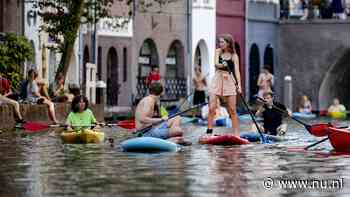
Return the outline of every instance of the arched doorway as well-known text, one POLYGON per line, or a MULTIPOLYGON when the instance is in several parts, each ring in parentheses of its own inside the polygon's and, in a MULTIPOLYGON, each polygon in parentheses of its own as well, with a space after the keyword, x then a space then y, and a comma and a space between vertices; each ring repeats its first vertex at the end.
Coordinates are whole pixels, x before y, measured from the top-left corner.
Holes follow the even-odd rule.
POLYGON ((107 105, 111 106, 115 106, 118 105, 119 85, 120 87, 119 80, 119 74, 118 69, 119 71, 118 58, 116 48, 112 47, 108 50, 107 61, 107 105))
POLYGON ((197 45, 196 48, 194 56, 194 66, 199 66, 202 68, 202 72, 204 76, 207 76, 209 73, 209 61, 208 48, 206 43, 204 40, 200 40, 197 45))
POLYGON ((184 48, 180 41, 176 40, 174 41, 173 41, 169 48, 166 60, 166 71, 165 76, 168 78, 183 78, 185 77, 184 62, 184 48))
POLYGON ((84 47, 83 58, 83 66, 82 81, 83 82, 82 85, 82 91, 85 95, 86 89, 85 91, 86 83, 86 73, 87 71, 86 66, 86 62, 87 64, 90 60, 89 50, 88 46, 86 46, 84 47))
POLYGON ((349 89, 350 85, 350 68, 348 65, 350 61, 350 49, 345 52, 341 58, 339 58, 337 62, 332 66, 330 68, 327 72, 321 85, 318 96, 319 106, 319 110, 327 110, 328 106, 330 105, 332 101, 335 97, 339 98, 340 102, 344 104, 348 110, 350 106, 350 99, 349 101, 350 93, 349 89))
POLYGON ((159 62, 157 48, 155 42, 151 39, 149 38, 144 41, 142 46, 141 47, 139 52, 138 63, 138 73, 136 91, 137 89, 136 98, 137 99, 138 99, 145 96, 147 92, 147 88, 146 82, 145 80, 149 73, 153 65, 158 66, 159 66, 159 62))
POLYGON ((148 75, 153 65, 159 66, 159 62, 157 48, 155 42, 151 39, 146 39, 141 47, 139 54, 138 63, 139 63, 138 72, 138 76, 140 77, 144 77, 148 75))
POLYGON ((253 100, 253 96, 258 93, 258 88, 257 84, 258 78, 260 71, 260 58, 259 49, 257 45, 257 44, 254 43, 251 47, 249 55, 249 86, 250 100, 253 100))
POLYGON ((265 49, 264 56, 264 65, 269 65, 271 69, 270 70, 270 71, 273 75, 274 71, 274 64, 273 49, 270 44, 268 44, 265 49))

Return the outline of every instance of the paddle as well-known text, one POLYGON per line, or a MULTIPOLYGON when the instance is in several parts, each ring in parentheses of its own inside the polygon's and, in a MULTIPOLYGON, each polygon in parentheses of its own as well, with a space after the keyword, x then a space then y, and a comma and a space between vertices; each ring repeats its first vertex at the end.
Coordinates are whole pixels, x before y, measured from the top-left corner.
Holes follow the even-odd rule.
MULTIPOLYGON (((327 131, 328 127, 332 125, 329 123, 321 123, 313 125, 310 125, 294 117, 289 115, 287 111, 276 106, 277 105, 272 105, 272 107, 279 111, 279 112, 283 114, 287 114, 289 116, 294 120, 299 123, 303 125, 309 133, 317 137, 319 137, 326 136, 328 132, 327 131)), ((256 98, 262 102, 265 103, 267 102, 262 98, 257 96, 256 98)))
POLYGON ((329 137, 327 137, 323 139, 312 144, 305 147, 304 150, 308 150, 308 149, 321 143, 329 139, 329 137))
MULTIPOLYGON (((51 128, 64 127, 68 126, 64 124, 54 124, 52 125, 43 123, 35 122, 27 122, 19 126, 15 126, 18 128, 25 129, 25 132, 28 133, 34 133, 42 131, 51 128)), ((118 121, 118 123, 100 124, 97 125, 110 126, 119 126, 123 128, 131 129, 135 128, 135 123, 129 122, 131 123, 123 122, 119 123, 118 121)), ((85 127, 92 126, 96 126, 96 124, 93 124, 89 125, 74 125, 77 126, 81 126, 85 127)))
POLYGON ((159 121, 159 122, 154 123, 151 125, 139 130, 134 132, 135 135, 139 137, 142 137, 145 133, 149 132, 152 128, 175 117, 183 114, 187 112, 202 106, 208 104, 207 102, 203 103, 202 103, 194 106, 190 108, 180 112, 174 114, 169 116, 168 119, 159 121))
MULTIPOLYGON (((191 94, 187 95, 185 98, 179 106, 179 107, 176 108, 176 112, 178 112, 185 103, 187 100, 188 102, 188 98, 192 96, 195 92, 195 90, 193 90, 191 94)), ((205 78, 209 75, 209 71, 204 77, 205 78)))
POLYGON ((244 98, 241 92, 238 91, 239 88, 238 85, 237 79, 234 72, 233 72, 229 66, 227 66, 227 67, 234 82, 238 93, 245 107, 249 113, 254 123, 257 128, 257 130, 261 138, 261 142, 264 143, 268 143, 268 142, 267 138, 265 138, 261 131, 259 126, 252 112, 249 108, 249 107, 244 98))

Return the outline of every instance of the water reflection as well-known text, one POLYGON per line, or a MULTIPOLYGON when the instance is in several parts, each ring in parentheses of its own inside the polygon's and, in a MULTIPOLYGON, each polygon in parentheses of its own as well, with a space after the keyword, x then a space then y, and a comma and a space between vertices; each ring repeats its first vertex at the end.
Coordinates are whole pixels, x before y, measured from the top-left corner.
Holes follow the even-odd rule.
MULTIPOLYGON (((242 197, 251 196, 348 196, 350 192, 347 186, 350 175, 349 170, 350 166, 349 155, 339 155, 330 153, 331 148, 328 142, 321 144, 310 151, 290 151, 296 147, 303 147, 318 140, 308 134, 303 127, 292 122, 286 137, 290 140, 276 144, 254 144, 242 146, 215 146, 201 145, 197 143, 198 137, 206 132, 204 127, 190 126, 185 136, 193 142, 193 146, 183 148, 179 152, 173 153, 149 154, 132 154, 121 152, 118 143, 130 135, 128 133, 109 129, 105 130, 107 137, 116 138, 115 147, 110 147, 108 143, 93 145, 63 145, 57 135, 48 133, 21 136, 21 131, 5 133, 0 135, 0 158, 2 162, 0 170, 0 196, 128 196, 238 196, 242 197), (328 179, 340 177, 344 179, 344 188, 332 191, 309 190, 305 191, 283 189, 276 185, 268 190, 263 184, 268 177, 277 180, 282 177, 287 178, 309 178, 328 179)), ((218 129, 217 133, 229 131, 218 129)))

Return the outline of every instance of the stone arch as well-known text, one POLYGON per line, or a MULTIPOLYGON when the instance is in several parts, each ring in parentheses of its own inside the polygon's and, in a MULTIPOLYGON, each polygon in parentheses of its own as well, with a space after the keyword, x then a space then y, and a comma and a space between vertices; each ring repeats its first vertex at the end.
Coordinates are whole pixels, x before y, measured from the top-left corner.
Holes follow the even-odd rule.
POLYGON ((114 47, 110 47, 107 54, 107 105, 111 106, 115 106, 118 105, 119 85, 119 72, 118 55, 116 50, 114 47))
POLYGON ((203 75, 207 75, 209 72, 209 65, 210 67, 209 59, 209 55, 208 46, 204 39, 200 39, 202 40, 199 40, 198 44, 197 44, 194 56, 194 65, 199 65, 201 66, 203 75))
POLYGON ((269 65, 271 69, 270 71, 273 75, 274 71, 274 58, 273 49, 271 45, 272 44, 268 44, 265 49, 264 56, 264 65, 269 65))
POLYGON ((338 97, 343 104, 348 108, 350 107, 350 93, 349 89, 350 85, 350 68, 348 65, 350 61, 350 49, 347 49, 334 65, 330 67, 325 76, 322 82, 320 87, 318 96, 319 106, 320 110, 326 110, 331 103, 333 98, 338 97))
POLYGON ((166 59, 166 69, 165 76, 171 78, 179 78, 177 77, 184 78, 185 76, 185 63, 184 52, 184 48, 182 44, 179 40, 174 40, 170 45, 170 47, 169 47, 166 59))
POLYGON ((257 84, 258 78, 260 71, 260 58, 259 49, 257 44, 253 43, 250 49, 249 58, 249 86, 250 100, 253 100, 253 96, 258 93, 258 88, 257 84))
POLYGON ((159 66, 159 59, 157 47, 154 41, 150 38, 147 39, 146 38, 142 45, 139 52, 138 65, 139 63, 138 70, 138 75, 139 77, 143 77, 147 76, 151 69, 151 65, 152 67, 154 65, 159 66))

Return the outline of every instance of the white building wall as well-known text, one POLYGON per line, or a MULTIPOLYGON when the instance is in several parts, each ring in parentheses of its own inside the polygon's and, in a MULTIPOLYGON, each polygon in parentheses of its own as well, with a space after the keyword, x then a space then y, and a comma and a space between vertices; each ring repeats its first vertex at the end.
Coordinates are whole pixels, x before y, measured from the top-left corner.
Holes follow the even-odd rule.
POLYGON ((193 0, 192 9, 192 73, 193 73, 195 61, 195 55, 196 49, 198 45, 201 50, 202 66, 202 71, 203 75, 207 75, 207 80, 211 78, 214 74, 215 70, 214 63, 215 50, 216 38, 216 0, 193 0))
MULTIPOLYGON (((27 71, 32 68, 36 69, 39 73, 39 77, 45 80, 48 84, 53 82, 57 69, 57 67, 60 62, 61 54, 57 53, 54 53, 50 50, 44 47, 52 46, 55 44, 50 42, 48 36, 45 32, 40 32, 39 29, 42 21, 38 13, 39 9, 34 3, 28 2, 25 5, 24 15, 25 19, 25 33, 24 33, 28 40, 34 42, 35 56, 35 62, 28 62, 25 69, 25 77, 27 71)), ((79 37, 77 37, 73 55, 68 73, 67 72, 66 85, 69 83, 74 83, 79 84, 79 58, 78 53, 79 49, 78 47, 79 37)))
POLYGON ((35 55, 35 59, 34 62, 27 62, 25 68, 24 72, 26 77, 26 75, 27 71, 32 68, 39 70, 41 70, 41 46, 39 28, 41 21, 40 17, 38 13, 39 8, 35 8, 34 3, 27 2, 29 3, 25 3, 24 14, 24 26, 25 24, 24 30, 24 34, 27 39, 34 44, 35 55))

